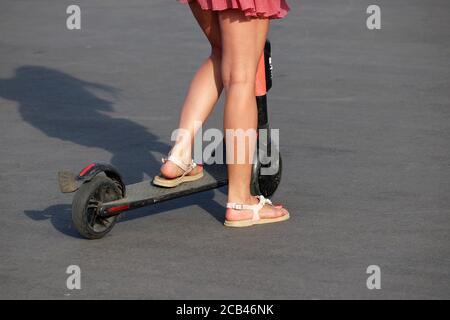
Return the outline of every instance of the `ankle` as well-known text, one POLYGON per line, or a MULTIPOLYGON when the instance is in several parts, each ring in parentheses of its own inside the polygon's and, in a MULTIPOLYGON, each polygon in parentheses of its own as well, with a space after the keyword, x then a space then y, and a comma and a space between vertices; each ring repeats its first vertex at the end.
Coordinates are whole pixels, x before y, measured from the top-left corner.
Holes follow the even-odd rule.
POLYGON ((189 163, 191 159, 191 150, 190 146, 186 146, 181 144, 182 143, 177 143, 179 144, 175 144, 170 152, 170 154, 181 159, 184 162, 189 163))
POLYGON ((236 195, 230 195, 229 193, 228 197, 227 202, 241 204, 254 204, 255 200, 255 196, 254 198, 251 194, 243 195, 242 194, 236 195))

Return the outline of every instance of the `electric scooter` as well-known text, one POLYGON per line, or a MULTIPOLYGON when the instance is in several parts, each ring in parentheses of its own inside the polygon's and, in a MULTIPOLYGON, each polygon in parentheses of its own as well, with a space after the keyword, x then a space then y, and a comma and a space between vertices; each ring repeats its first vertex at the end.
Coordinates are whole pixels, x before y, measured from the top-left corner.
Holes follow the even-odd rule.
MULTIPOLYGON (((58 171, 58 180, 61 193, 75 193, 72 204, 72 220, 76 229, 85 239, 101 239, 112 230, 120 214, 126 211, 185 196, 221 187, 227 185, 227 171, 226 164, 220 164, 204 165, 204 176, 197 181, 185 183, 173 188, 166 188, 153 185, 151 181, 144 181, 126 186, 120 172, 110 164, 102 163, 91 163, 76 174, 69 171, 58 171)), ((264 142, 258 141, 258 150, 263 150, 266 154, 257 153, 257 158, 253 166, 251 181, 251 191, 253 195, 262 195, 266 197, 273 195, 281 181, 282 163, 278 148, 269 138, 264 142), (261 161, 261 157, 269 158, 272 152, 279 153, 273 162, 261 161), (273 174, 262 174, 262 170, 266 167, 270 167, 273 174)), ((270 42, 266 41, 264 52, 258 67, 255 96, 258 110, 258 129, 269 129, 267 105, 267 93, 272 86, 272 67, 270 42)))

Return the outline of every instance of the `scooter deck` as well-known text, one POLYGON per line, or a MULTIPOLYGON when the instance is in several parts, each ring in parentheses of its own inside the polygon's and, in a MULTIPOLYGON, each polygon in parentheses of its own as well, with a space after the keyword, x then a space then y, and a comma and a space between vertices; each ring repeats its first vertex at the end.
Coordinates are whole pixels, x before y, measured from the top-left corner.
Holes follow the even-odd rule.
POLYGON ((166 188, 153 185, 151 181, 146 181, 126 186, 126 197, 112 202, 104 203, 103 206, 108 208, 126 205, 130 205, 130 208, 135 208, 144 206, 200 192, 220 187, 227 184, 227 172, 226 165, 222 164, 214 164, 212 165, 204 165, 204 176, 197 181, 184 183, 172 188, 166 188))

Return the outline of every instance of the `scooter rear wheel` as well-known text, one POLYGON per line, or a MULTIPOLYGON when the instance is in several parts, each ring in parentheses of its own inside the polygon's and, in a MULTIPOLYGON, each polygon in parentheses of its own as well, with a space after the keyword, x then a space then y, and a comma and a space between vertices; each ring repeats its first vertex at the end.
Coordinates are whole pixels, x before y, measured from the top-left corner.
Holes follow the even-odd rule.
POLYGON ((99 239, 103 237, 112 230, 117 220, 118 216, 103 218, 98 215, 99 209, 102 203, 118 200, 123 197, 121 189, 117 182, 105 176, 99 175, 88 182, 82 184, 74 197, 72 204, 72 220, 75 227, 82 236, 88 239, 99 239))

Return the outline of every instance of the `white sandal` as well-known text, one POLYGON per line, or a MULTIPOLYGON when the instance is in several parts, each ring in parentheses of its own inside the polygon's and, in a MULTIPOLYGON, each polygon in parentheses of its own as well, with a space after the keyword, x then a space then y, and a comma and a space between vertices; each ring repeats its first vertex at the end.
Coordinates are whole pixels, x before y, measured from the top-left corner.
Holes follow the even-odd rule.
POLYGON ((188 164, 181 161, 181 159, 171 154, 168 158, 162 158, 162 163, 166 163, 168 161, 172 162, 179 167, 184 171, 182 175, 176 178, 170 179, 165 178, 160 175, 154 177, 153 182, 154 185, 171 188, 175 187, 185 182, 190 182, 195 181, 203 177, 203 170, 199 173, 195 175, 188 175, 193 169, 197 167, 197 164, 193 160, 188 164))
POLYGON ((241 220, 231 221, 226 219, 224 225, 228 227, 246 227, 251 226, 257 224, 262 224, 279 222, 287 220, 290 218, 289 214, 274 218, 262 219, 260 217, 259 212, 264 206, 266 204, 272 205, 271 200, 267 199, 262 195, 257 196, 258 200, 259 198, 259 203, 254 205, 249 205, 233 203, 227 203, 226 207, 237 210, 253 210, 253 215, 252 219, 241 220))

